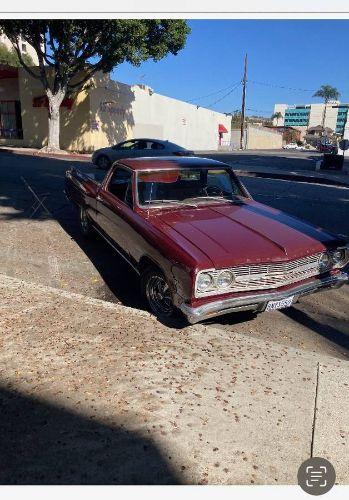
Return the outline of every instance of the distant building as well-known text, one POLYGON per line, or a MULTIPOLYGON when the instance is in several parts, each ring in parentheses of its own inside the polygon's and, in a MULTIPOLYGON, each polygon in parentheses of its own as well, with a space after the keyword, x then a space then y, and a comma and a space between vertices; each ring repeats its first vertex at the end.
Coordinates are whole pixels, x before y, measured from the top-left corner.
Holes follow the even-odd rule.
MULTIPOLYGON (((26 54, 30 56, 33 61, 33 65, 38 65, 38 59, 37 54, 34 48, 24 40, 20 40, 19 45, 20 50, 22 54, 26 54)), ((1 43, 7 47, 7 49, 12 50, 13 46, 11 42, 7 37, 6 35, 2 34, 0 36, 0 43, 1 43)))
MULTIPOLYGON (((304 137, 307 133, 309 128, 321 126, 325 107, 325 103, 318 103, 316 104, 303 104, 297 105, 275 104, 274 109, 274 113, 280 112, 282 116, 278 120, 276 117, 273 121, 273 125, 279 126, 292 127, 296 128, 301 131, 301 136, 304 137)), ((349 104, 340 103, 339 101, 330 101, 326 106, 326 114, 324 126, 337 134, 343 135, 348 116, 349 104)))

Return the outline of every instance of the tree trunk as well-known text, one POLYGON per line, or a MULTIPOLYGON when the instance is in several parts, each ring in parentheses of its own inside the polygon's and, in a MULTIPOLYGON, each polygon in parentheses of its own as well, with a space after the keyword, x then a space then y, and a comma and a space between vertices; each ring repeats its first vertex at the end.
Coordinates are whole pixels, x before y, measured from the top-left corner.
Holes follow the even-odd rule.
POLYGON ((323 128, 322 133, 324 135, 328 135, 325 132, 325 127, 326 111, 327 104, 325 101, 324 108, 322 119, 322 130, 323 128))
POLYGON ((47 90, 48 106, 48 141, 47 146, 43 149, 48 152, 60 151, 60 107, 66 93, 66 90, 61 88, 55 94, 51 90, 47 90))

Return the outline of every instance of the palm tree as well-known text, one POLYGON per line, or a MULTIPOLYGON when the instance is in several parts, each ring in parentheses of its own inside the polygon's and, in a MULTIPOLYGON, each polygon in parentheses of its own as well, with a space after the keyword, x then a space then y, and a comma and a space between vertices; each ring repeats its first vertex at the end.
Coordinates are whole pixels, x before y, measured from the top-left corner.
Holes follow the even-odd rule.
POLYGON ((278 126, 279 119, 282 118, 283 115, 282 114, 279 110, 278 112, 275 112, 271 117, 272 120, 276 119, 277 125, 278 126))
POLYGON ((340 96, 340 92, 334 87, 330 85, 322 85, 318 91, 312 96, 315 97, 319 97, 323 99, 325 106, 324 104, 324 109, 322 118, 322 122, 321 126, 323 131, 325 130, 324 125, 325 127, 326 110, 328 101, 331 100, 338 100, 340 96))

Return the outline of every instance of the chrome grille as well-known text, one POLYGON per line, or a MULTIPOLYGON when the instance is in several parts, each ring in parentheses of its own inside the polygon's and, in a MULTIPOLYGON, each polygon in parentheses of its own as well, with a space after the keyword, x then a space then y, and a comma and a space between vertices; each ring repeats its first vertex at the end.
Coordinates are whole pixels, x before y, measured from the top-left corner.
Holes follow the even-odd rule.
MULTIPOLYGON (((277 288, 303 280, 317 275, 324 271, 320 269, 320 259, 323 254, 320 253, 292 261, 280 263, 275 263, 256 265, 246 265, 229 268, 230 271, 234 273, 235 279, 231 286, 223 289, 212 288, 203 292, 196 291, 196 296, 204 296, 221 293, 256 290, 261 290, 277 288)), ((222 269, 209 271, 215 282, 222 269)))

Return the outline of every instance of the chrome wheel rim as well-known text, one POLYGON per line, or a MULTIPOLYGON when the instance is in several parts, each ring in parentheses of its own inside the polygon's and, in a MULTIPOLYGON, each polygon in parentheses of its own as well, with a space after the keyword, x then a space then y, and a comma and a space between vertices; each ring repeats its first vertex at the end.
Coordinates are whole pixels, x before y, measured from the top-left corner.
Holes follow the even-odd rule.
POLYGON ((81 209, 80 214, 80 222, 82 230, 85 233, 87 233, 89 228, 89 224, 87 216, 85 210, 81 209))
POLYGON ((146 288, 146 294, 148 302, 153 312, 158 315, 166 316, 170 316, 173 311, 173 306, 171 294, 170 290, 164 278, 157 275, 155 275, 150 277, 147 283, 146 288))

